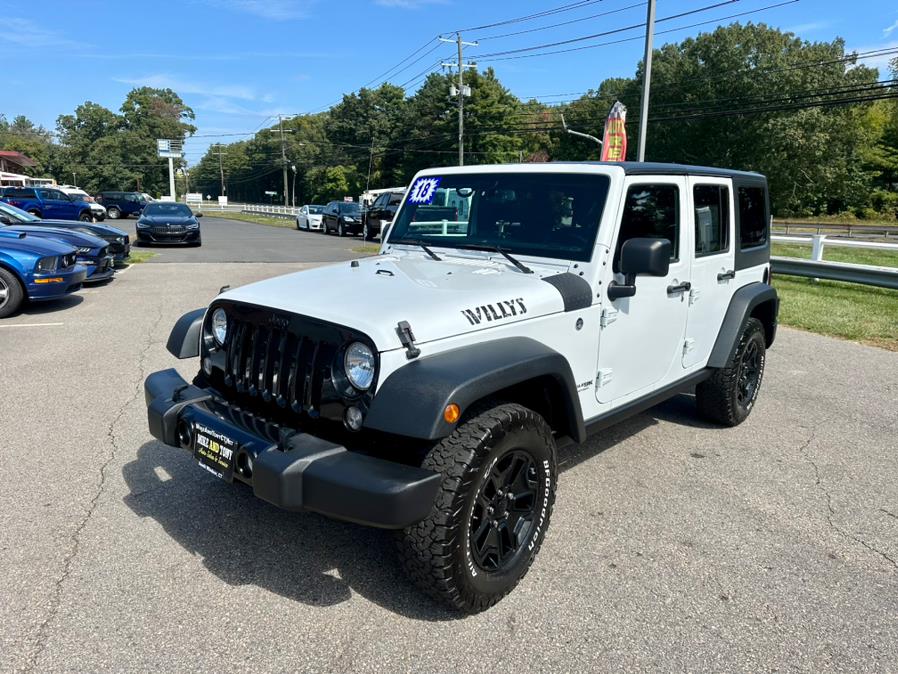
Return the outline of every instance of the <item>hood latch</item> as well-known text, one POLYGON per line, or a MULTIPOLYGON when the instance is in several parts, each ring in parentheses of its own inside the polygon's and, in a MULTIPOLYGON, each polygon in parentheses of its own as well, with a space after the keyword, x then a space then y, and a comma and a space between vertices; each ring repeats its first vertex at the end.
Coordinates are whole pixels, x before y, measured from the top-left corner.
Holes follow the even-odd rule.
POLYGON ((415 346, 415 338, 410 325, 407 321, 401 321, 397 324, 396 331, 401 343, 406 350, 406 357, 410 360, 419 356, 421 352, 420 349, 415 346))

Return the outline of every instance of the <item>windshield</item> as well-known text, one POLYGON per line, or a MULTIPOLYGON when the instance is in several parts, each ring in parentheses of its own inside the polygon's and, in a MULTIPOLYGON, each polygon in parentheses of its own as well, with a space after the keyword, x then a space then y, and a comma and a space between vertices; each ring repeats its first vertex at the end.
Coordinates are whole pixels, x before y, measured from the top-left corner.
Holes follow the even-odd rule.
POLYGON ((35 222, 40 220, 40 219, 25 211, 6 203, 0 202, 0 213, 4 214, 15 220, 22 222, 35 222))
POLYGON ((355 214, 360 212, 360 208, 358 203, 352 202, 344 202, 339 205, 339 208, 342 213, 355 214))
POLYGON ((409 191, 389 238, 389 243, 423 243, 434 246, 482 249, 487 250, 499 248, 508 253, 586 261, 590 260, 609 187, 609 177, 601 175, 544 173, 491 173, 485 174, 430 176, 417 179, 409 191))
POLYGON ((322 214, 325 207, 321 205, 309 205, 308 210, 309 214, 322 214))
POLYGON ((190 208, 183 204, 159 202, 155 202, 147 205, 144 209, 143 214, 147 216, 174 216, 191 217, 193 214, 190 208))

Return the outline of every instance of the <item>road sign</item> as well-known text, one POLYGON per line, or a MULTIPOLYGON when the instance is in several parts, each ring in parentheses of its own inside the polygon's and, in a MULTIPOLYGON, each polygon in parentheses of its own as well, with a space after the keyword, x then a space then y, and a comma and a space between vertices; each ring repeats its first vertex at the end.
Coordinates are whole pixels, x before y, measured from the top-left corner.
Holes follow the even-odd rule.
POLYGON ((274 191, 264 191, 265 195, 270 196, 276 196, 278 192, 274 191))
POLYGON ((182 140, 161 139, 157 139, 157 155, 161 158, 168 158, 177 159, 182 157, 182 140))

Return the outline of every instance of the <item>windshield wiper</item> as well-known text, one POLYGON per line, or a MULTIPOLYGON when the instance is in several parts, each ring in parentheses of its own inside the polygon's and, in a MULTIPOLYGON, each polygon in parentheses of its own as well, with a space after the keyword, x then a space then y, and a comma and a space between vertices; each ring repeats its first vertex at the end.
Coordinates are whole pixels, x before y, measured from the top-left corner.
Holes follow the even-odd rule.
POLYGON ((434 261, 442 261, 442 259, 429 248, 426 244, 419 240, 403 239, 393 240, 389 243, 398 244, 416 245, 422 248, 434 261))
POLYGON ((487 244, 453 244, 453 247, 464 249, 481 250, 495 252, 500 254, 514 266, 523 273, 528 274, 534 274, 533 270, 525 265, 503 249, 498 246, 487 244))

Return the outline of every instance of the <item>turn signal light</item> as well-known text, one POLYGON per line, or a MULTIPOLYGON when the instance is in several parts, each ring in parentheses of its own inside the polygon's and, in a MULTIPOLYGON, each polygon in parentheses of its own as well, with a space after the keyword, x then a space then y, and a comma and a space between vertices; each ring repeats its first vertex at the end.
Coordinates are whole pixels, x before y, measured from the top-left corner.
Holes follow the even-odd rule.
POLYGON ((460 409, 458 405, 454 403, 449 403, 451 404, 447 405, 444 411, 444 419, 448 424, 453 424, 459 420, 460 416, 460 409))
POLYGON ((51 278, 41 278, 33 280, 37 284, 61 283, 64 282, 64 279, 60 277, 53 277, 51 278))

